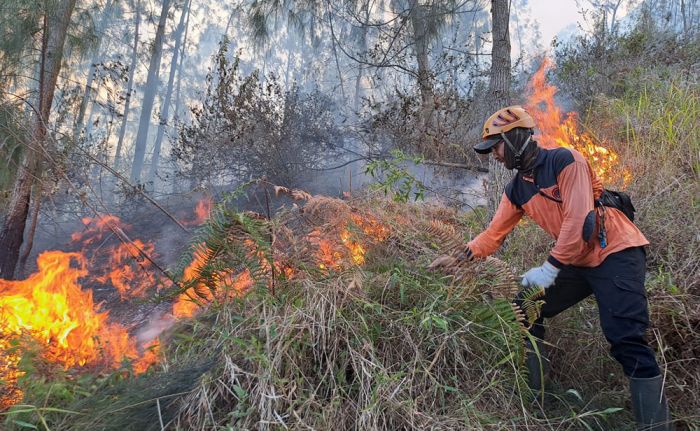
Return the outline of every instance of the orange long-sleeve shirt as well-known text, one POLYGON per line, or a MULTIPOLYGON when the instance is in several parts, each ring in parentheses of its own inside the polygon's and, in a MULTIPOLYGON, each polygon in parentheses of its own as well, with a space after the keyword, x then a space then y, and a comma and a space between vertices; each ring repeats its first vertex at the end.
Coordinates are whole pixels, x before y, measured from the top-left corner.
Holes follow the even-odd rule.
POLYGON ((606 206, 604 220, 607 236, 607 246, 602 248, 598 237, 601 208, 594 208, 595 199, 600 197, 603 187, 587 160, 576 150, 567 148, 540 149, 531 178, 518 173, 507 186, 497 210, 488 228, 470 242, 469 246, 476 257, 485 257, 495 252, 523 215, 528 215, 557 241, 547 260, 558 267, 569 265, 588 267, 598 266, 610 254, 630 247, 647 245, 648 241, 641 232, 621 211, 606 206))

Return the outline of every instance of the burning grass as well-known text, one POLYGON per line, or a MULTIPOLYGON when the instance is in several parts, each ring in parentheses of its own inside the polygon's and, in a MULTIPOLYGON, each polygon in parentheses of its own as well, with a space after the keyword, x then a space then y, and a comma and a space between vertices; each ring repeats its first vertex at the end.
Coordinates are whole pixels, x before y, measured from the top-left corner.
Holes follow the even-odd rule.
MULTIPOLYGON (((8 416, 7 427, 19 428, 17 420, 37 424, 46 420, 52 430, 137 429, 353 428, 358 429, 631 429, 626 380, 607 352, 609 346, 597 328, 596 304, 589 300, 552 320, 547 339, 551 342, 556 398, 544 412, 533 409, 520 373, 521 331, 505 295, 491 294, 503 281, 498 272, 485 272, 460 280, 424 271, 430 260, 483 228, 474 212, 462 218, 446 208, 395 203, 367 198, 347 202, 315 196, 304 205, 283 211, 270 221, 256 215, 219 209, 194 241, 192 257, 181 263, 182 287, 173 294, 173 314, 183 319, 161 339, 161 364, 149 373, 134 377, 126 368, 85 382, 67 372, 55 373, 37 389, 25 380, 25 403, 8 416), (56 388, 74 395, 55 398, 56 388)), ((666 87, 621 100, 603 100, 586 121, 584 130, 608 131, 607 135, 580 132, 573 116, 553 116, 558 122, 546 134, 569 141, 590 158, 607 182, 627 185, 638 209, 637 221, 651 241, 648 288, 653 326, 648 334, 661 359, 673 415, 690 430, 700 428, 700 363, 700 310, 698 296, 698 180, 697 89, 672 82, 666 87)), ((534 224, 524 220, 506 242, 501 256, 519 271, 541 263, 552 244, 534 224)), ((547 85, 538 106, 551 108, 547 85)), ((34 384, 47 374, 45 369, 33 369, 34 384)))
MULTIPOLYGON (((564 396, 547 417, 529 412, 530 400, 521 375, 522 340, 520 326, 508 300, 492 294, 495 286, 505 285, 502 271, 476 273, 456 279, 424 270, 433 259, 472 234, 476 223, 445 208, 366 199, 347 202, 326 198, 312 198, 305 206, 280 212, 272 221, 229 209, 218 210, 193 243, 200 252, 197 267, 184 289, 191 289, 200 307, 193 318, 183 319, 161 339, 162 361, 158 369, 132 379, 122 377, 99 382, 87 397, 61 406, 74 413, 52 413, 52 430, 276 428, 309 429, 552 429, 579 429, 584 422, 593 427, 618 423, 608 399, 586 406, 564 396), (321 240, 327 240, 336 255, 326 264, 320 260, 321 240), (235 281, 241 273, 251 276, 244 290, 236 287, 235 281), (357 262, 357 245, 362 246, 364 263, 357 262)), ((9 416, 31 422, 36 411, 9 416)))

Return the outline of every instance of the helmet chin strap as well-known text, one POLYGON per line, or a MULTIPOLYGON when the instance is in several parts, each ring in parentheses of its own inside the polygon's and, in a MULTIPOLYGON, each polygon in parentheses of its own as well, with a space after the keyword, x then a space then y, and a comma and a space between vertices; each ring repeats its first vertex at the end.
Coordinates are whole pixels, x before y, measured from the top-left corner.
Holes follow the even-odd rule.
POLYGON ((520 161, 521 163, 520 157, 524 152, 531 140, 532 134, 530 134, 519 150, 516 150, 514 146, 507 137, 504 132, 501 132, 500 135, 506 144, 514 154, 514 164, 513 168, 520 169, 520 161))

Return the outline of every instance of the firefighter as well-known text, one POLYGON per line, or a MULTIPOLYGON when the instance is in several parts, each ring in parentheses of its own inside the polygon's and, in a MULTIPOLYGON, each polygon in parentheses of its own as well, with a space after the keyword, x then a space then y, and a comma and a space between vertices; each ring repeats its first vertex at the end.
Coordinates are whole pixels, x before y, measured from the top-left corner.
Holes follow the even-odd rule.
MULTIPOLYGON (((544 149, 533 139, 534 119, 521 106, 510 106, 495 112, 484 123, 482 141, 473 147, 478 154, 491 154, 509 170, 516 170, 516 174, 506 187, 494 216, 486 230, 469 242, 463 258, 485 257, 495 252, 523 215, 527 215, 557 241, 544 263, 527 271, 522 278, 523 290, 537 286, 545 290, 540 318, 528 329, 537 341, 537 350, 529 346, 526 361, 529 374, 528 383, 533 390, 542 390, 541 378, 547 362, 542 343, 545 333, 544 318, 551 318, 593 294, 597 302, 602 330, 610 346, 610 353, 621 365, 629 381, 634 413, 639 429, 660 431, 672 429, 666 398, 663 394, 663 379, 653 351, 644 339, 649 320, 644 283, 647 239, 621 209, 599 205, 603 187, 587 160, 576 150, 568 148, 544 149)), ((438 259, 431 267, 445 264, 438 259)))

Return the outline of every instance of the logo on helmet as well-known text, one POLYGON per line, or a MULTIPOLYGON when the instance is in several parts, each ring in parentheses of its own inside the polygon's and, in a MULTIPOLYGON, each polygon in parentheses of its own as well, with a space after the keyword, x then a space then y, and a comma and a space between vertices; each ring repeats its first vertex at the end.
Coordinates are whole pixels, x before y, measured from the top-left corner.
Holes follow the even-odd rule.
POLYGON ((502 127, 511 124, 521 119, 509 109, 505 109, 505 111, 497 115, 493 122, 493 126, 498 127, 502 127), (508 114, 506 115, 503 114, 508 114))

